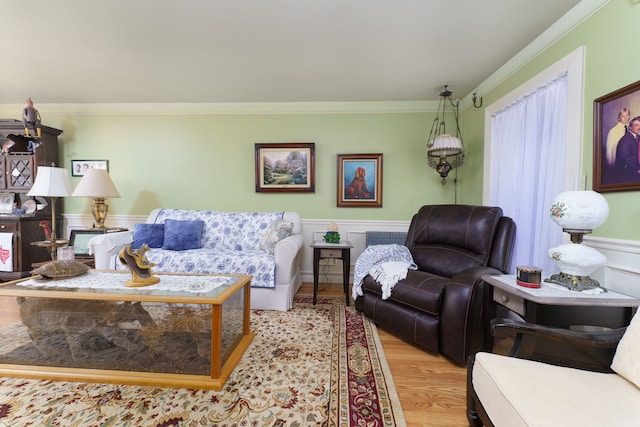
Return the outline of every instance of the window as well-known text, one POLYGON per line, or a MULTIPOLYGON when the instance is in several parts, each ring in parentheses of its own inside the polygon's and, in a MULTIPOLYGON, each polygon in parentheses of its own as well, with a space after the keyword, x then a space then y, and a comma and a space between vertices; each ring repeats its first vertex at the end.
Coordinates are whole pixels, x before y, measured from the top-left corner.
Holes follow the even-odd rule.
POLYGON ((488 205, 501 206, 506 214, 514 219, 518 228, 512 271, 518 265, 535 265, 541 267, 545 276, 557 271, 557 267, 548 257, 546 250, 561 243, 563 238, 562 231, 549 217, 549 207, 554 196, 567 189, 573 189, 577 177, 581 176, 583 97, 582 91, 583 59, 582 47, 550 67, 509 94, 488 107, 485 113, 485 141, 483 202, 488 205))

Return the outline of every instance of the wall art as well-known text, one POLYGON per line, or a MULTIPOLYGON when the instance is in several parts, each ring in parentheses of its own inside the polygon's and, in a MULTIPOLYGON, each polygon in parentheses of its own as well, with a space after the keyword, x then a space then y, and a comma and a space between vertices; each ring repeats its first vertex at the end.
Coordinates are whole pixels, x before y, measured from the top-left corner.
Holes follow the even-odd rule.
POLYGON ((264 144, 255 144, 255 192, 315 192, 315 143, 266 143, 264 144))
POLYGON ((90 168, 94 168, 108 171, 108 160, 72 160, 71 163, 72 176, 77 177, 84 176, 85 172, 90 168))
POLYGON ((594 100, 594 123, 593 190, 600 192, 612 192, 619 191, 640 190, 640 162, 638 149, 640 133, 640 80, 594 100))
POLYGON ((337 181, 337 207, 382 207, 382 164, 383 156, 380 152, 376 154, 337 154, 337 168, 338 172, 337 181))

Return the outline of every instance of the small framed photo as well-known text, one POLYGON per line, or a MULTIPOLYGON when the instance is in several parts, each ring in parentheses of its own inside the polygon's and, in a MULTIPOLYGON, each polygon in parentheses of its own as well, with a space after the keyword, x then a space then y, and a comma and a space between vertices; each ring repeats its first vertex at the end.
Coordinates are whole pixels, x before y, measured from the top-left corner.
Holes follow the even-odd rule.
POLYGON ((74 246, 74 256, 77 258, 93 258, 93 256, 89 254, 89 249, 88 244, 89 240, 97 235, 105 234, 108 231, 105 229, 89 229, 85 230, 71 230, 71 233, 69 241, 69 246, 74 246))
POLYGON ((14 209, 15 197, 15 193, 10 193, 0 192, 0 214, 9 214, 13 213, 14 209))
POLYGON ((267 143, 265 144, 255 144, 255 192, 315 192, 315 143, 267 143))
POLYGON ((337 181, 337 207, 382 207, 382 164, 383 156, 380 152, 376 154, 337 154, 337 168, 338 172, 337 181))
POLYGON ((638 142, 640 138, 640 80, 594 100, 594 121, 593 190, 603 193, 621 191, 640 190, 640 160, 638 154, 638 142))
POLYGON ((72 176, 77 177, 84 176, 85 172, 90 168, 94 168, 108 171, 108 160, 71 160, 71 164, 72 176))

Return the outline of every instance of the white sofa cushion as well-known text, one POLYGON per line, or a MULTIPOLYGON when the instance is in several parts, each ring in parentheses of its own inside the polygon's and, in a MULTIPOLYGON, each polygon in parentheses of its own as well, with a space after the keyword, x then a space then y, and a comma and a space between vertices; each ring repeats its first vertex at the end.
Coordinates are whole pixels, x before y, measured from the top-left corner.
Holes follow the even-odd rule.
POLYGON ((473 386, 483 406, 494 425, 514 427, 525 426, 531 427, 570 426, 607 426, 626 427, 637 426, 640 413, 640 391, 619 375, 593 372, 557 366, 488 353, 477 353, 472 374, 473 386))
POLYGON ((628 380, 640 388, 640 316, 637 311, 631 322, 617 346, 611 367, 614 371, 628 380))

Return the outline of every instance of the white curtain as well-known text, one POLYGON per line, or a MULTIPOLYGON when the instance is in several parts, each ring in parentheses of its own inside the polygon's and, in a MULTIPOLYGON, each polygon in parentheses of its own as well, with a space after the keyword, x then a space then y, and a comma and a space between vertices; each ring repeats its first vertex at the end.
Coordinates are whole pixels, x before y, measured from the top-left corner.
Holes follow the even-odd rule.
POLYGON ((560 74, 491 116, 491 141, 490 204, 502 207, 505 214, 513 218, 517 226, 516 244, 512 266, 512 274, 518 265, 533 265, 543 268, 543 278, 558 272, 557 266, 547 256, 548 249, 562 243, 563 237, 561 228, 552 221, 549 214, 552 199, 565 189, 565 158, 567 114, 567 73, 560 74))

